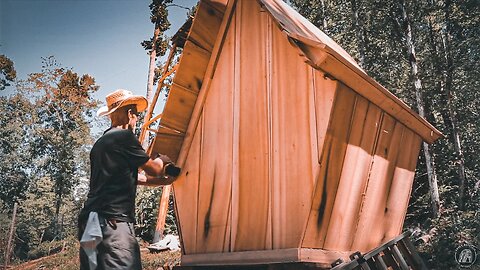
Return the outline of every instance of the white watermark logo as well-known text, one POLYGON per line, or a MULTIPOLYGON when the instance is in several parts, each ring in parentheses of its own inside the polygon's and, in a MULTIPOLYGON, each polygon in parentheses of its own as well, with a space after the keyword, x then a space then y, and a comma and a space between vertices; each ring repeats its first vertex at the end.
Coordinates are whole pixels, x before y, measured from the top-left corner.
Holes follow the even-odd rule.
POLYGON ((475 246, 469 245, 462 245, 456 249, 455 255, 455 259, 457 263, 458 263, 460 267, 469 267, 476 263, 477 255, 475 246))

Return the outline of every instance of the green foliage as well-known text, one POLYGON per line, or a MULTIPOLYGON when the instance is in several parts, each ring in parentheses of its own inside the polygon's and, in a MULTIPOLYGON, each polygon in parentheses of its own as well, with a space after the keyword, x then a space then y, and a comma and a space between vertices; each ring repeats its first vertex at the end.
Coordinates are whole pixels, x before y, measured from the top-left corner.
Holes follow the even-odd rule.
MULTIPOLYGON (((159 202, 162 192, 162 188, 139 187, 137 191, 136 204, 136 219, 135 230, 137 236, 148 242, 152 242, 155 232, 158 214, 159 202)), ((177 234, 177 229, 175 221, 175 217, 172 198, 170 198, 165 227, 164 234, 177 234)))
POLYGON ((71 70, 59 67, 53 57, 44 58, 41 72, 30 74, 27 79, 18 82, 16 90, 11 97, 0 97, 0 109, 6 113, 0 115, 0 124, 4 127, 1 132, 1 148, 0 157, 3 161, 0 165, 2 177, 0 184, 0 200, 2 208, 9 216, 14 203, 19 202, 16 224, 16 232, 14 253, 17 259, 27 259, 45 254, 44 249, 52 249, 55 242, 76 234, 76 218, 82 203, 78 200, 79 192, 74 196, 74 191, 81 191, 77 186, 84 187, 84 180, 89 173, 88 166, 88 147, 93 141, 90 134, 90 121, 97 104, 92 95, 98 88, 93 78, 88 75, 80 76, 71 70))
POLYGON ((31 146, 30 142, 32 131, 31 126, 36 119, 36 115, 33 111, 34 106, 23 95, 17 94, 10 97, 0 97, 0 110, 5 113, 0 114, 0 121, 2 128, 0 131, 0 158, 3 162, 0 162, 0 174, 2 177, 0 184, 0 200, 4 202, 4 207, 13 208, 14 201, 15 202, 24 198, 26 189, 31 181, 30 175, 34 165, 30 160, 34 150, 31 146))
POLYGON ((168 10, 167 8, 168 4, 172 2, 172 0, 152 0, 152 2, 149 6, 150 10, 150 16, 151 22, 155 25, 155 29, 157 33, 156 39, 154 36, 149 40, 142 41, 141 44, 144 48, 146 50, 150 52, 152 50, 154 41, 155 39, 155 45, 156 57, 165 55, 168 48, 168 38, 163 33, 170 28, 170 23, 168 19, 168 10))
POLYGON ((76 180, 86 175, 87 167, 85 157, 85 145, 92 144, 89 121, 97 104, 91 95, 99 89, 93 78, 88 75, 79 76, 72 71, 59 67, 53 57, 43 59, 43 72, 31 74, 27 80, 21 84, 19 90, 23 93, 31 95, 35 106, 38 119, 34 125, 33 132, 35 139, 32 146, 35 150, 34 154, 37 159, 41 161, 36 167, 41 175, 49 176, 54 181, 55 199, 55 206, 54 219, 58 225, 60 209, 65 196, 71 193, 76 180))
POLYGON ((4 55, 0 55, 0 90, 4 90, 6 86, 10 86, 9 82, 13 82, 15 80, 16 76, 16 71, 13 63, 9 58, 4 55))
POLYGON ((3 256, 0 256, 0 265, 4 265, 5 261, 4 262, 5 258, 4 254, 5 254, 8 241, 9 233, 11 222, 11 216, 9 216, 8 210, 4 205, 2 201, 0 199, 0 220, 3 222, 0 222, 0 254, 3 256))

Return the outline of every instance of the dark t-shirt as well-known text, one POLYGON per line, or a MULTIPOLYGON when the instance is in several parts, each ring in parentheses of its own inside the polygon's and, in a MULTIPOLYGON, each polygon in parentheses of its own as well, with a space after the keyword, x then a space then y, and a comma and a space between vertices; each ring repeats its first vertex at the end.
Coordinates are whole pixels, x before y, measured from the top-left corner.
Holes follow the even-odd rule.
POLYGON ((114 218, 119 221, 134 222, 135 202, 135 198, 138 175, 138 167, 144 164, 148 161, 149 157, 141 146, 137 139, 131 131, 126 129, 110 128, 95 143, 90 153, 91 170, 90 187, 87 200, 84 205, 79 217, 80 222, 87 219, 90 212, 93 211, 106 218, 114 218))

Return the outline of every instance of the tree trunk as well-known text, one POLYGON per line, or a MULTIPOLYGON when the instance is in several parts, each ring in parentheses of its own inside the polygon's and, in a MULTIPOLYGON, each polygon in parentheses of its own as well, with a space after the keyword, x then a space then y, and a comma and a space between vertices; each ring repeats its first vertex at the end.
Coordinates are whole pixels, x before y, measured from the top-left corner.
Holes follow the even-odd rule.
POLYGON ((328 27, 326 11, 325 0, 320 0, 322 13, 322 21, 323 31, 328 34, 328 27))
POLYGON ((445 25, 442 29, 442 38, 444 50, 446 67, 445 78, 445 95, 447 99, 447 107, 451 122, 452 136, 455 153, 455 163, 457 166, 459 181, 459 198, 460 208, 464 210, 466 176, 465 171, 465 161, 460 137, 460 133, 458 129, 458 121, 452 103, 452 96, 453 91, 452 87, 453 83, 453 60, 451 56, 450 45, 450 34, 451 30, 450 13, 451 0, 446 0, 444 6, 445 25))
MULTIPOLYGON (((404 0, 400 0, 399 3, 402 15, 404 35, 406 41, 405 45, 408 53, 408 58, 411 70, 412 79, 414 83, 415 95, 418 112, 421 117, 426 118, 422 93, 422 83, 419 77, 417 59, 416 61, 415 45, 413 41, 413 36, 410 23, 408 19, 407 11, 404 0)), ((428 144, 424 142, 423 147, 426 165, 432 203, 432 209, 435 217, 439 215, 440 202, 437 179, 435 168, 434 159, 431 153, 431 150, 428 144)))
MULTIPOLYGON (((155 27, 154 34, 152 41, 152 48, 149 54, 150 56, 149 66, 149 70, 147 84, 147 89, 146 98, 148 102, 149 106, 153 106, 152 102, 153 98, 153 92, 154 80, 156 64, 156 44, 160 30, 159 28, 155 27)), ((148 136, 144 136, 143 140, 141 143, 143 148, 146 149, 148 148, 149 137, 148 136)), ((144 118, 144 122, 148 121, 149 119, 144 118)))
POLYGON ((351 0, 352 13, 352 17, 353 27, 356 34, 357 40, 357 46, 359 54, 359 63, 360 67, 364 68, 365 66, 365 54, 366 46, 363 25, 362 21, 360 21, 359 16, 359 4, 357 0, 351 0))

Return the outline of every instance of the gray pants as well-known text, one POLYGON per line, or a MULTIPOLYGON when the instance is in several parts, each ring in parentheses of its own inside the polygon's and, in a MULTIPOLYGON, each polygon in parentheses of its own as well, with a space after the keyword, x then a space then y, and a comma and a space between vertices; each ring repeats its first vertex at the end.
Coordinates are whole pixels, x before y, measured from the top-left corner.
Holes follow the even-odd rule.
MULTIPOLYGON (((103 236, 103 240, 97 247, 98 252, 97 257, 97 270, 119 269, 138 270, 142 269, 141 262, 139 245, 135 237, 133 225, 132 223, 124 222, 116 222, 116 228, 109 223, 104 218, 100 217, 100 225, 102 229, 103 236)), ((80 269, 83 270, 94 270, 89 268, 88 257, 82 248, 80 248, 80 269)), ((81 235, 84 231, 80 231, 81 235)))

